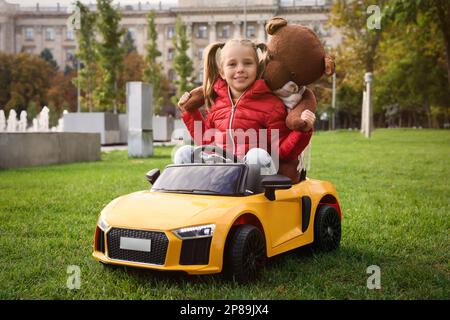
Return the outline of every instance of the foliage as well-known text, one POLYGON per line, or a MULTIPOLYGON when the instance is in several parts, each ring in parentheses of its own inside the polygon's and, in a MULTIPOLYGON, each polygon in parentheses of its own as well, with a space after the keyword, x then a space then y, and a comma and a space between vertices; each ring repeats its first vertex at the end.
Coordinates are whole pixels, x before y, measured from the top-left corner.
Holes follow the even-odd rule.
POLYGON ((1 107, 4 107, 6 111, 14 108, 19 115, 22 110, 26 110, 31 101, 37 105, 41 106, 45 105, 47 101, 47 91, 50 86, 50 80, 54 72, 52 68, 48 63, 38 56, 25 53, 20 53, 16 55, 12 55, 0 53, 0 69, 1 81, 3 84, 0 88, 2 103, 1 107))
POLYGON ((364 88, 363 76, 366 71, 374 72, 373 106, 375 122, 378 126, 390 125, 441 126, 448 121, 450 94, 447 75, 445 71, 448 67, 444 37, 438 36, 441 32, 436 11, 431 6, 441 2, 428 0, 408 1, 397 0, 379 3, 384 13, 381 23, 381 30, 368 30, 366 24, 369 14, 365 11, 371 1, 348 1, 340 0, 334 4, 330 22, 336 27, 342 28, 343 42, 336 50, 337 92, 337 103, 341 114, 348 119, 348 123, 359 120, 360 114, 362 92, 364 88), (430 10, 425 10, 428 5, 430 10))
POLYGON ((11 94, 12 72, 11 66, 13 65, 14 60, 14 56, 6 53, 0 52, 0 108, 5 107, 8 102, 11 98, 11 94))
POLYGON ((47 93, 48 106, 51 111, 52 116, 54 114, 60 117, 65 108, 69 111, 73 112, 77 110, 77 89, 74 85, 72 80, 75 76, 75 72, 68 73, 58 72, 52 77, 51 81, 51 85, 47 93))
POLYGON ((157 62, 157 58, 162 55, 161 54, 157 47, 157 35, 155 23, 155 12, 151 11, 147 16, 148 32, 148 42, 146 46, 147 54, 145 58, 144 81, 148 83, 152 84, 153 90, 153 110, 154 114, 160 114, 163 101, 163 94, 162 90, 164 81, 163 80, 163 68, 162 64, 157 62))
POLYGON ((76 30, 76 34, 78 45, 78 49, 76 53, 76 56, 82 66, 77 77, 73 79, 74 84, 80 87, 83 94, 82 103, 89 111, 93 111, 94 106, 93 93, 97 85, 96 81, 98 74, 97 58, 95 49, 96 45, 95 34, 94 34, 96 19, 96 13, 89 11, 88 7, 84 5, 78 0, 75 4, 80 13, 80 28, 76 30))
POLYGON ((187 52, 189 48, 189 41, 187 37, 186 30, 184 26, 180 16, 177 16, 176 20, 175 29, 175 34, 173 38, 173 43, 175 51, 174 54, 173 66, 175 71, 177 75, 177 80, 174 81, 176 88, 176 95, 172 97, 172 101, 175 105, 178 100, 184 92, 189 91, 193 88, 193 64, 192 60, 188 56, 187 52))
POLYGON ((443 39, 447 58, 447 67, 448 81, 450 85, 450 1, 446 0, 417 0, 413 1, 407 0, 391 0, 386 8, 385 13, 386 17, 390 20, 390 22, 397 26, 410 23, 420 24, 420 22, 424 17, 433 20, 436 24, 437 28, 435 35, 437 35, 443 39))
POLYGON ((118 88, 118 79, 123 70, 123 66, 122 62, 124 57, 124 51, 120 44, 125 31, 120 25, 121 15, 118 9, 113 8, 112 4, 112 0, 97 0, 97 7, 98 13, 97 26, 101 39, 96 47, 98 62, 101 72, 101 79, 94 92, 95 101, 102 110, 110 110, 112 104, 114 113, 117 113, 117 101, 120 96, 119 91, 125 88, 118 88))
MULTIPOLYGON (((118 78, 118 88, 122 89, 126 89, 126 83, 130 81, 142 81, 142 76, 145 63, 143 57, 136 52, 133 52, 124 57, 123 63, 124 67, 124 71, 118 78)), ((125 90, 120 90, 118 109, 121 112, 126 112, 126 99, 125 90)))
MULTIPOLYGON (((363 0, 359 1, 345 0, 337 0, 332 7, 330 19, 331 24, 339 29, 343 36, 343 41, 342 46, 350 45, 351 49, 346 53, 358 62, 362 73, 367 72, 373 72, 378 45, 381 39, 381 30, 377 29, 372 29, 367 28, 367 21, 369 16, 367 13, 367 8, 374 3, 372 0, 363 0)), ((377 1, 379 6, 382 8, 386 0, 377 1)))
POLYGON ((53 69, 56 73, 59 69, 59 67, 57 63, 54 59, 52 52, 47 48, 46 48, 40 53, 40 57, 52 66, 53 69))

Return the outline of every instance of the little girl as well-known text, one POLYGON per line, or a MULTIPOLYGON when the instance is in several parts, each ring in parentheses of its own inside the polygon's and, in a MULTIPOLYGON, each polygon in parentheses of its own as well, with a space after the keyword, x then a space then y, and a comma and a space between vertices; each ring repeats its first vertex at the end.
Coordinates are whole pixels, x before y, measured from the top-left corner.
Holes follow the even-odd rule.
MULTIPOLYGON (((248 40, 233 39, 225 43, 214 43, 205 50, 204 75, 203 89, 205 97, 206 120, 198 109, 191 112, 185 111, 181 106, 183 120, 197 145, 205 145, 214 144, 232 153, 245 162, 254 163, 267 168, 264 174, 275 174, 277 169, 268 152, 271 147, 271 130, 278 130, 279 137, 278 146, 278 156, 280 160, 292 160, 297 159, 299 155, 308 144, 311 137, 315 117, 313 113, 306 109, 300 117, 307 123, 306 132, 290 131, 285 124, 287 112, 283 102, 273 94, 261 77, 264 67, 264 59, 258 56, 258 49, 265 50, 265 44, 256 45, 248 40), (251 130, 258 132, 262 129, 267 129, 267 141, 260 141, 258 133, 256 144, 248 141, 244 135, 251 130), (201 133, 195 132, 195 122, 201 123, 201 133), (209 129, 215 129, 214 134, 210 135, 202 134, 209 129), (226 141, 232 142, 227 146, 226 141)), ((176 152, 174 162, 179 163, 190 162, 190 155, 192 151, 188 145, 176 152)), ((185 93, 180 100, 181 104, 189 98, 189 93, 185 93)))

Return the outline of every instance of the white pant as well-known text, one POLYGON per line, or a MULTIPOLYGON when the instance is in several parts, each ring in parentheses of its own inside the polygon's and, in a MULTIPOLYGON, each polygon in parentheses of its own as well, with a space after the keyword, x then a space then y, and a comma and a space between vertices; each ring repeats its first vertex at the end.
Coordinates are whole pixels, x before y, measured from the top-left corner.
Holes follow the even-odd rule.
MULTIPOLYGON (((247 163, 251 171, 260 170, 260 175, 272 175, 277 173, 277 169, 269 153, 265 150, 261 148, 251 148, 243 158, 243 163, 247 163)), ((192 154, 194 150, 194 146, 186 145, 181 147, 175 152, 173 160, 174 164, 179 164, 192 163, 192 154)))

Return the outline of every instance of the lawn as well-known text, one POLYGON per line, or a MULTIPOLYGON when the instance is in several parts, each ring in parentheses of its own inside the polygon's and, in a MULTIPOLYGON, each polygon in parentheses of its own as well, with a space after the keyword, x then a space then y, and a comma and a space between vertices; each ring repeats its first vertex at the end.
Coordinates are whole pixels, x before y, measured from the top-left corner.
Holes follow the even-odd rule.
POLYGON ((171 147, 159 147, 155 148, 155 156, 149 159, 129 159, 125 150, 102 154, 102 161, 97 162, 0 171, 0 299, 450 299, 449 241, 450 219, 450 131, 385 129, 376 131, 370 141, 356 131, 316 132, 313 138, 311 177, 331 181, 337 186, 343 210, 342 239, 340 250, 326 254, 313 254, 306 250, 299 250, 270 259, 260 281, 245 286, 226 281, 220 276, 190 276, 125 268, 104 268, 91 257, 93 233, 99 212, 110 201, 120 195, 149 188, 144 176, 149 169, 156 167, 162 168, 170 162, 171 147), (381 289, 367 289, 367 267, 377 264, 381 271, 381 289), (81 273, 81 287, 77 290, 67 289, 68 269, 70 265, 79 266, 81 273))

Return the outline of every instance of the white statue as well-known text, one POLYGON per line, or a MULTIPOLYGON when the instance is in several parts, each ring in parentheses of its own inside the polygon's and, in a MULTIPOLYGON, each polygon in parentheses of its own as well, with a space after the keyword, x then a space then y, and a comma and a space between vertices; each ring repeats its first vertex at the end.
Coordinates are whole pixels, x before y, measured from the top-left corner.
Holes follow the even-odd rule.
POLYGON ((11 109, 9 113, 7 125, 7 132, 16 132, 17 126, 17 115, 15 110, 13 109, 11 109))
POLYGON ((6 131, 6 120, 4 110, 0 110, 0 132, 2 132, 6 131))
POLYGON ((23 110, 20 114, 20 118, 18 126, 18 131, 21 132, 26 132, 27 130, 27 112, 23 110))

